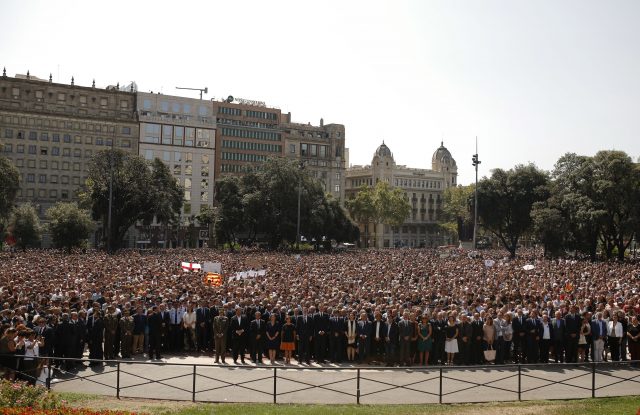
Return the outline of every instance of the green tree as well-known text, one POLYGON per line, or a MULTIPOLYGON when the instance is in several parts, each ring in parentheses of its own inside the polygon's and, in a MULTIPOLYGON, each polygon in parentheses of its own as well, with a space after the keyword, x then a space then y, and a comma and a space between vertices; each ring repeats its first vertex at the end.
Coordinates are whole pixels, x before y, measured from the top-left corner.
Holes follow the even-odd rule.
POLYGON ((85 188, 79 193, 83 206, 90 208, 94 219, 101 221, 104 241, 106 243, 111 234, 111 247, 112 251, 119 249, 129 228, 139 220, 147 219, 154 214, 154 208, 152 174, 148 164, 142 157, 117 149, 100 151, 93 157, 89 165, 88 177, 85 184, 85 188), (113 176, 113 196, 111 220, 111 230, 108 229, 109 195, 110 176, 113 176))
POLYGON ((166 244, 168 240, 168 232, 169 226, 176 224, 179 220, 179 216, 183 203, 184 189, 173 176, 168 166, 156 157, 151 163, 151 172, 149 192, 149 196, 151 199, 151 207, 143 219, 145 225, 150 226, 154 219, 164 234, 163 238, 166 244))
POLYGON ((443 199, 442 218, 444 222, 441 226, 451 232, 454 232, 459 240, 466 241, 471 240, 473 236, 473 217, 472 213, 474 200, 474 185, 458 186, 445 189, 443 199))
POLYGON ((9 230, 15 239, 17 246, 25 251, 27 247, 35 247, 40 241, 40 234, 41 230, 40 223, 35 207, 30 203, 26 203, 19 206, 13 210, 9 220, 9 230))
POLYGON ((398 188, 390 186, 387 182, 379 181, 375 187, 363 186, 355 196, 354 198, 347 201, 347 207, 353 219, 365 225, 365 234, 366 244, 368 247, 368 238, 367 231, 370 223, 374 224, 374 241, 377 241, 377 224, 384 224, 392 226, 401 226, 410 214, 412 207, 402 190, 398 188))
POLYGON ((484 178, 478 185, 478 215, 483 227, 495 235, 509 252, 512 258, 515 257, 519 240, 523 234, 531 230, 532 222, 531 211, 534 203, 546 200, 548 196, 548 174, 538 169, 533 165, 519 165, 507 171, 500 169, 494 169, 491 178, 484 178))
POLYGON ((640 198, 640 175, 637 167, 626 153, 619 151, 600 151, 593 157, 594 169, 594 174, 592 178, 598 199, 601 204, 601 209, 606 212, 601 230, 601 237, 607 258, 612 258, 614 249, 617 250, 617 258, 623 261, 625 252, 633 238, 635 230, 640 219, 637 215, 640 198))
POLYGON ((216 210, 211 223, 215 223, 215 228, 216 236, 221 243, 228 243, 231 248, 236 241, 238 233, 249 227, 244 227, 243 196, 241 192, 241 180, 236 177, 225 177, 215 183, 215 192, 216 210))
POLYGON ((0 249, 3 244, 7 221, 12 210, 19 187, 19 172, 9 159, 0 156, 0 249))
POLYGON ((539 202, 535 202, 531 214, 533 222, 533 231, 535 236, 544 245, 544 255, 552 257, 562 256, 565 252, 567 244, 565 239, 568 233, 568 226, 562 211, 555 207, 553 203, 539 202))
POLYGON ((48 228, 51 235, 54 246, 58 248, 64 248, 68 253, 75 247, 81 247, 86 243, 93 229, 94 225, 88 212, 83 210, 78 207, 77 203, 71 203, 59 202, 47 210, 46 215, 49 221, 48 228))

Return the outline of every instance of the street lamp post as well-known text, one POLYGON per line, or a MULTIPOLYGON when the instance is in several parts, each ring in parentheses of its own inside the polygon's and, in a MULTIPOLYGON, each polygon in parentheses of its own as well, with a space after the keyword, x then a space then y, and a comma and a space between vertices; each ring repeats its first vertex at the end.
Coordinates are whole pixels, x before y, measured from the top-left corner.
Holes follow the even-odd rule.
POLYGON ((302 179, 302 172, 304 169, 304 161, 299 161, 299 169, 300 171, 298 185, 298 194, 297 217, 297 223, 296 246, 296 250, 299 250, 299 246, 301 237, 300 233, 301 211, 301 201, 302 179))
POLYGON ((475 178, 474 201, 474 214, 473 237, 473 249, 475 250, 477 247, 477 225, 478 217, 477 219, 478 213, 478 192, 477 194, 478 186, 478 166, 481 162, 478 157, 477 148, 477 136, 476 138, 476 153, 472 157, 472 164, 475 168, 475 178))

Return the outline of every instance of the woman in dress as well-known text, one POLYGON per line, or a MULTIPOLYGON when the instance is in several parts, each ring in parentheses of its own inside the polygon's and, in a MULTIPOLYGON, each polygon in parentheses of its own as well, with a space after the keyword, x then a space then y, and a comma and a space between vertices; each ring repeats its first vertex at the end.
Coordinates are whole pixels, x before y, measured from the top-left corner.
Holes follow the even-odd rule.
POLYGON ((419 365, 428 365, 429 354, 432 348, 432 329, 431 325, 429 321, 429 316, 423 313, 419 326, 419 330, 417 346, 419 357, 419 365))
POLYGON ((458 348, 457 339, 459 332, 458 327, 456 323, 454 315, 449 315, 448 320, 447 326, 445 328, 445 351, 447 354, 447 365, 452 365, 456 353, 458 353, 458 348))
POLYGON ((266 334, 268 341, 267 345, 269 358, 271 364, 274 364, 277 352, 280 347, 280 326, 276 319, 277 315, 275 313, 271 313, 269 322, 267 323, 266 330, 266 334))
POLYGON ((347 360, 351 362, 355 361, 356 347, 357 349, 356 338, 356 329, 357 325, 355 319, 355 314, 352 310, 348 315, 348 320, 346 323, 346 330, 345 335, 347 339, 347 360))
POLYGON ((585 355, 587 348, 587 339, 591 332, 590 322, 587 318, 586 313, 583 315, 578 343, 578 362, 585 362, 585 355))
POLYGON ((501 349, 501 355, 502 357, 501 362, 506 362, 510 361, 510 355, 512 342, 513 338, 512 315, 511 313, 507 312, 504 316, 502 324, 503 343, 501 349))
POLYGON ((286 315, 284 324, 281 330, 281 340, 280 349, 284 351, 285 355, 285 363, 290 364, 291 357, 292 353, 295 349, 295 336, 296 338, 295 327, 291 321, 291 316, 286 315))

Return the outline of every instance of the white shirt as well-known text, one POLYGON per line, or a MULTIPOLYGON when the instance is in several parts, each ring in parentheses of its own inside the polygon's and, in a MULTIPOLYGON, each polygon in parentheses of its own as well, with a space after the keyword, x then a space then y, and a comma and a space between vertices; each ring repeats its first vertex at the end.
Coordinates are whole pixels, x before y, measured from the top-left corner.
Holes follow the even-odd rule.
POLYGON ((621 323, 617 322, 614 330, 614 323, 615 322, 611 321, 608 324, 608 335, 611 337, 616 337, 621 338, 623 334, 623 328, 621 323))
POLYGON ((27 361, 33 360, 34 357, 38 357, 39 355, 39 346, 38 342, 34 340, 33 342, 27 339, 25 339, 24 343, 25 345, 25 349, 24 360, 29 360, 27 361))
POLYGON ((177 309, 176 308, 172 308, 168 310, 170 318, 171 324, 181 324, 182 322, 182 318, 186 310, 181 307, 177 309))
POLYGON ((188 311, 183 314, 182 319, 183 322, 186 327, 195 329, 196 321, 196 314, 193 310, 190 314, 188 311))
POLYGON ((543 335, 542 339, 550 340, 550 324, 548 323, 542 322, 543 328, 543 335))
POLYGON ((380 331, 381 321, 376 321, 376 324, 375 337, 378 338, 380 337, 380 331))

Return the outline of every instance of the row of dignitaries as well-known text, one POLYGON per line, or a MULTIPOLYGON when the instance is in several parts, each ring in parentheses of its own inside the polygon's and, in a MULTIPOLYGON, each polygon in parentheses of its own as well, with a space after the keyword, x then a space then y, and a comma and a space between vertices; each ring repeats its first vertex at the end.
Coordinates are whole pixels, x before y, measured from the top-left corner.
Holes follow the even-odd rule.
MULTIPOLYGON (((410 365, 444 364, 523 363, 571 362, 613 360, 625 360, 629 351, 632 360, 638 360, 640 331, 637 316, 627 316, 623 310, 612 313, 580 310, 575 304, 558 310, 517 306, 514 312, 492 308, 467 311, 452 307, 422 310, 418 307, 328 308, 324 304, 298 306, 291 309, 281 306, 273 307, 257 302, 244 308, 217 300, 203 302, 189 301, 149 301, 137 300, 120 306, 96 301, 91 308, 59 315, 15 316, 11 319, 3 312, 3 331, 20 326, 32 330, 41 341, 40 356, 59 358, 81 358, 87 345, 92 365, 103 359, 128 358, 147 353, 148 358, 161 359, 164 353, 215 354, 215 363, 226 363, 229 353, 235 363, 244 363, 247 356, 255 363, 262 362, 265 355, 272 363, 281 355, 287 364, 294 356, 299 363, 353 362, 410 365)), ((57 359, 55 364, 65 368, 74 367, 72 361, 57 359)))

